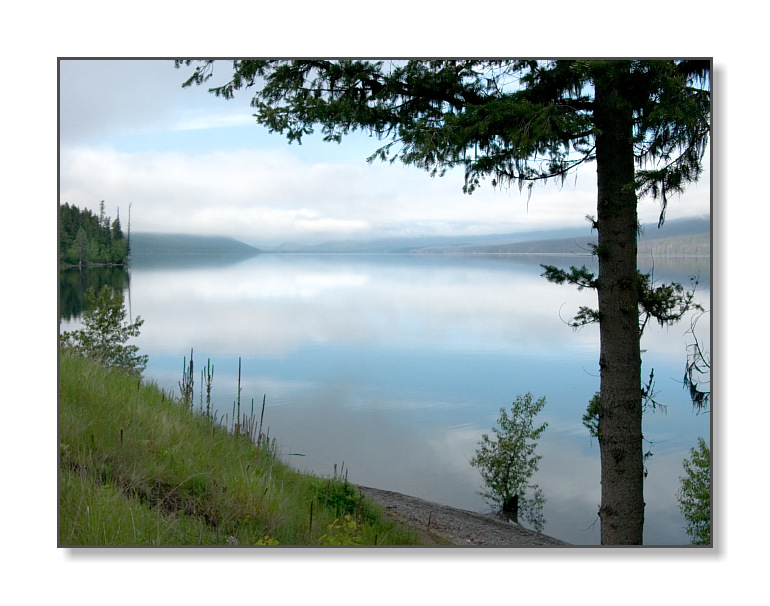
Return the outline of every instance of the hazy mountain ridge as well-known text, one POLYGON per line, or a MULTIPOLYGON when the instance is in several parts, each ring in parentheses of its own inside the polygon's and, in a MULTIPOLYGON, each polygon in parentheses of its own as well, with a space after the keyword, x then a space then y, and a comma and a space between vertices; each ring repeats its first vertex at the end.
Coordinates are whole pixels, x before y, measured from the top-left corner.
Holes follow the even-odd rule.
MULTIPOLYGON (((598 240, 594 237, 586 236, 569 238, 522 242, 499 245, 436 246, 410 251, 417 253, 449 253, 482 254, 592 254, 592 245, 596 245, 598 240)), ((646 238, 642 236, 638 243, 638 254, 669 255, 667 256, 686 255, 706 256, 710 254, 710 233, 668 236, 658 235, 646 238)))
POLYGON ((130 234, 131 255, 160 254, 257 254, 260 250, 233 238, 220 236, 203 236, 187 234, 177 234, 140 232, 130 234))
MULTIPOLYGON (((561 254, 591 254, 590 244, 596 244, 596 235, 586 228, 567 228, 557 230, 473 236, 447 236, 391 238, 366 241, 345 240, 311 245, 284 245, 274 250, 278 252, 331 253, 405 253, 504 254, 536 254, 540 253, 561 254)), ((644 224, 639 241, 639 253, 669 251, 663 254, 709 254, 710 234, 710 218, 705 218, 674 220, 666 223, 659 229, 656 224, 644 224)))
POLYGON ((346 240, 309 244, 287 243, 271 249, 276 252, 379 252, 398 253, 411 252, 433 246, 459 246, 498 245, 526 241, 537 241, 578 236, 587 232, 586 228, 564 228, 560 229, 503 234, 446 236, 426 235, 380 238, 368 240, 346 240))
MULTIPOLYGON (((343 240, 310 245, 288 244, 269 249, 260 249, 230 237, 181 234, 148 233, 144 232, 131 234, 131 249, 133 257, 147 255, 234 254, 249 255, 264 252, 287 253, 406 254, 580 254, 591 255, 591 244, 596 244, 596 234, 587 228, 566 228, 531 232, 469 236, 409 236, 362 241, 354 240, 343 240)), ((639 253, 661 255, 698 255, 707 256, 710 252, 710 218, 672 220, 659 229, 655 224, 644 225, 639 241, 639 253)))

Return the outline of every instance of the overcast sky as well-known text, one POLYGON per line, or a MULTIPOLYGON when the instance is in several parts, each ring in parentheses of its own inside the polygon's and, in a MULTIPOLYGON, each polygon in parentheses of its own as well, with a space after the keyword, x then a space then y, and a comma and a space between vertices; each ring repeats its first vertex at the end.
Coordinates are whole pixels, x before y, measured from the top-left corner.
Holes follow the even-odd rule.
MULTIPOLYGON (((228 235, 256 245, 344 238, 367 238, 410 234, 487 234, 571 226, 586 226, 585 215, 595 213, 595 164, 559 188, 554 183, 536 188, 530 200, 516 188, 494 190, 488 181, 471 196, 462 193, 463 171, 457 170, 440 179, 414 167, 378 162, 370 165, 364 159, 379 146, 377 140, 360 133, 339 143, 323 143, 318 136, 291 146, 282 135, 269 133, 253 119, 247 91, 228 101, 213 96, 203 87, 180 87, 193 68, 175 69, 172 60, 62 60, 60 66, 60 201, 96 210, 102 199, 111 218, 119 213, 125 229, 131 204, 131 230, 228 235)), ((705 215, 709 211, 708 177, 669 206, 668 218, 705 215)), ((649 199, 640 204, 641 221, 656 221, 660 204, 649 199)), ((215 78, 221 81, 229 75, 231 63, 223 61, 215 67, 215 78)))
MULTIPOLYGON (((756 535, 756 515, 728 515, 730 495, 742 494, 756 485, 754 467, 741 462, 759 460, 768 422, 766 407, 753 407, 751 424, 732 417, 744 402, 756 402, 756 385, 745 376, 764 376, 764 327, 757 314, 746 311, 747 294, 762 287, 756 280, 758 249, 767 238, 768 205, 763 203, 762 169, 746 171, 746 160, 765 157, 757 117, 768 87, 761 63, 766 52, 766 22, 757 3, 737 2, 726 11, 694 10, 692 4, 653 0, 644 4, 597 2, 580 5, 562 0, 547 4, 478 3, 460 8, 401 0, 387 4, 298 2, 231 6, 137 0, 129 6, 78 0, 65 3, 8 3, 5 8, 3 93, 3 183, 12 186, 6 198, 2 247, 7 283, 26 295, 3 297, 2 310, 10 322, 11 338, 2 352, 3 367, 14 370, 7 401, 28 403, 33 385, 36 400, 50 407, 57 397, 56 338, 52 333, 56 307, 57 213, 50 199, 57 186, 56 138, 57 57, 250 55, 255 56, 572 56, 714 56, 714 271, 720 286, 714 289, 713 330, 720 349, 716 401, 731 404, 714 408, 715 469, 723 480, 715 494, 718 547, 706 563, 712 583, 682 583, 682 578, 703 576, 704 558, 678 558, 676 566, 656 566, 655 587, 681 601, 694 598, 706 603, 755 594, 763 572, 756 535), (42 220, 46 240, 32 247, 30 218, 42 220), (38 266, 47 277, 39 279, 31 272, 38 266)), ((48 449, 28 449, 29 431, 15 431, 3 444, 9 453, 26 452, 24 464, 7 466, 7 485, 24 486, 30 494, 23 508, 6 498, 8 518, 20 521, 7 527, 5 541, 18 554, 9 567, 10 591, 32 587, 66 605, 112 591, 116 605, 135 600, 133 592, 114 593, 114 587, 129 574, 140 591, 165 598, 191 597, 194 604, 218 598, 222 589, 217 583, 184 583, 192 574, 250 574, 254 562, 199 553, 194 560, 170 553, 158 567, 158 557, 129 557, 119 553, 120 566, 104 565, 104 554, 38 548, 52 539, 50 503, 56 483, 48 449), (30 482, 29 469, 49 470, 49 482, 30 482), (43 566, 49 583, 37 582, 43 566)), ((183 133, 157 128, 163 122, 181 118, 186 103, 207 104, 209 117, 229 111, 237 103, 207 98, 205 91, 178 89, 183 77, 170 66, 155 71, 145 67, 144 76, 101 78, 81 73, 81 90, 74 90, 74 70, 61 82, 67 114, 61 141, 62 177, 69 201, 86 206, 106 199, 111 214, 133 201, 131 226, 144 224, 143 229, 185 229, 184 218, 152 227, 151 209, 161 199, 152 188, 140 187, 137 173, 117 180, 115 193, 90 180, 109 177, 87 167, 74 192, 73 162, 76 149, 119 159, 141 150, 143 140, 161 156, 183 133), (113 116, 95 110, 94 101, 111 99, 113 116), (120 136, 141 125, 146 135, 120 136), (79 107, 86 120, 77 120, 71 107, 79 107)), ((384 572, 421 599, 499 600, 502 589, 488 579, 510 573, 510 558, 421 558, 419 567, 406 557, 378 558, 377 567, 359 556, 347 560, 353 592, 376 586, 384 572), (457 572, 465 583, 424 582, 457 572)), ((564 581, 554 592, 578 604, 595 603, 595 593, 575 591, 596 568, 596 558, 574 552, 542 566, 536 557, 515 562, 530 581, 516 590, 535 599, 555 576, 564 581)), ((294 561, 297 553, 271 555, 258 563, 278 583, 262 584, 260 591, 276 599, 301 569, 308 597, 340 562, 294 561)), ((542 209, 555 218, 566 203, 535 192, 527 215, 525 198, 484 188, 469 198, 459 193, 461 177, 455 187, 444 187, 467 213, 475 213, 484 195, 523 223, 542 209)), ((639 566, 615 566, 606 591, 618 593, 639 580, 639 566)), ((324 153, 345 152, 372 184, 376 168, 362 162, 372 144, 359 154, 348 144, 324 146, 324 153)), ((669 218, 706 207, 708 180, 698 185, 699 204, 688 202, 694 194, 672 201, 669 218)), ((55 435, 56 414, 36 415, 35 435, 55 435)), ((10 426, 28 427, 29 407, 8 407, 10 426)), ((291 155, 301 148, 286 145, 277 134, 270 147, 291 155)), ((567 217, 581 225, 584 211, 572 201, 567 217)), ((426 191, 442 183, 414 170, 426 191)), ((239 146, 260 136, 249 127, 238 138, 239 146)), ((654 201, 640 204, 643 218, 657 213, 654 201)), ((180 167, 196 152, 189 146, 177 156, 180 167)), ((594 554, 604 563, 615 565, 616 553, 594 554)), ((120 162, 104 161, 119 174, 120 162)), ((238 129, 219 129, 219 139, 238 129)), ((249 115, 248 100, 242 100, 243 113, 249 115)))

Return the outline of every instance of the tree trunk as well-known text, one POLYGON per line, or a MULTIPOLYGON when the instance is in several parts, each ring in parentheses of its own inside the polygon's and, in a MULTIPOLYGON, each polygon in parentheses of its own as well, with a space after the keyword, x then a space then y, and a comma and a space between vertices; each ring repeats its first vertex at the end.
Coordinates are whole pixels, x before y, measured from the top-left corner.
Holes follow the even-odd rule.
POLYGON ((518 524, 518 495, 514 495, 504 500, 502 510, 503 514, 505 518, 514 522, 518 524))
POLYGON ((612 61, 598 71, 594 79, 595 97, 596 150, 598 195, 597 217, 599 272, 597 287, 600 324, 600 378, 599 437, 601 461, 602 498, 599 514, 601 521, 601 543, 610 545, 642 544, 644 516, 640 334, 638 319, 637 262, 637 202, 634 184, 634 171, 632 109, 624 98, 629 70, 626 61, 612 61))

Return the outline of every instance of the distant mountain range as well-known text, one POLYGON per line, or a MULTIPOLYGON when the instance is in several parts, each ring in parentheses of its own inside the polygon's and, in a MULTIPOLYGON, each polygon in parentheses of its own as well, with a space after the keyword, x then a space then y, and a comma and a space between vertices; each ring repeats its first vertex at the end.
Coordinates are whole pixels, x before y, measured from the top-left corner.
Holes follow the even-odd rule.
POLYGON ((131 256, 142 255, 195 254, 231 254, 250 255, 260 253, 259 249, 232 238, 217 236, 204 236, 184 234, 154 233, 131 233, 130 238, 131 256))
MULTIPOLYGON (((349 240, 310 245, 284 245, 273 250, 277 252, 329 253, 411 253, 496 254, 507 253, 530 254, 590 254, 590 243, 596 244, 596 234, 585 228, 576 228, 530 232, 473 236, 423 237, 408 237, 363 241, 349 240)), ((665 223, 659 230, 656 224, 644 225, 639 242, 639 253, 646 253, 708 255, 710 248, 710 218, 705 218, 675 220, 665 223)))
MULTIPOLYGON (((311 245, 286 244, 272 249, 260 249, 230 237, 153 233, 131 233, 132 257, 167 255, 214 254, 219 255, 251 255, 263 252, 286 253, 392 253, 436 254, 440 253, 463 254, 590 254, 590 244, 596 244, 596 233, 583 229, 564 229, 521 233, 472 236, 421 237, 404 237, 362 241, 353 240, 335 241, 311 245)), ((710 218, 672 220, 667 222, 659 230, 656 224, 644 225, 639 241, 639 253, 661 255, 691 255, 706 256, 710 254, 710 218)))

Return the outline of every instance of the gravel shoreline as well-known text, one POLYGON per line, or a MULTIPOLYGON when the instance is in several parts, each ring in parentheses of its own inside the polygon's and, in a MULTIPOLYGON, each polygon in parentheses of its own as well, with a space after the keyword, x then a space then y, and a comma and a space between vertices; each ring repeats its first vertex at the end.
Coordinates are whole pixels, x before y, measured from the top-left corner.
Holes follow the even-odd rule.
POLYGON ((571 544, 557 539, 490 516, 442 505, 399 493, 363 486, 357 486, 363 495, 383 507, 388 515, 414 528, 431 544, 440 545, 494 547, 563 547, 571 544))

